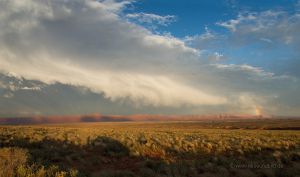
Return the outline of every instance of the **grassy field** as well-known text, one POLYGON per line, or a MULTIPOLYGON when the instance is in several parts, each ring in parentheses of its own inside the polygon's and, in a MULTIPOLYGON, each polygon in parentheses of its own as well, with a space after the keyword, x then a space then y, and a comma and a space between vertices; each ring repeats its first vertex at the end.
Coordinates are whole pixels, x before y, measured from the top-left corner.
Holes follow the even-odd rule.
POLYGON ((241 177, 250 177, 254 176, 269 177, 281 176, 294 177, 300 174, 300 119, 291 119, 289 120, 263 120, 219 121, 179 122, 153 122, 89 123, 10 126, 0 126, 0 177, 54 176, 58 177, 67 176, 139 177, 195 177, 201 176, 206 177, 215 176, 230 177, 234 176, 241 177))

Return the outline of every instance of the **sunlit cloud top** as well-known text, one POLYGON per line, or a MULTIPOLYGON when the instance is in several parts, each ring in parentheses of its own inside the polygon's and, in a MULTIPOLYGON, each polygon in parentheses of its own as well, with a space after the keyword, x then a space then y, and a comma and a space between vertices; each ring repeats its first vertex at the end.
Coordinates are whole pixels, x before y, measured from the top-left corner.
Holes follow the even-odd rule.
MULTIPOLYGON (((293 115, 299 114, 300 98, 297 94, 299 87, 299 72, 295 66, 300 64, 298 51, 300 42, 299 34, 300 16, 296 3, 290 3, 295 10, 285 9, 265 9, 257 11, 240 10, 224 1, 224 6, 238 11, 226 19, 211 20, 210 25, 194 23, 200 28, 198 34, 187 31, 185 35, 176 33, 179 27, 175 25, 185 19, 178 14, 151 11, 151 9, 143 9, 141 2, 108 0, 104 1, 84 0, 62 1, 13 0, 9 1, 0 0, 0 115, 73 114, 82 114, 96 112, 112 114, 124 114, 148 113, 189 114, 211 114, 224 113, 257 114, 257 113, 293 115), (57 103, 64 103, 65 109, 61 109, 57 103), (276 66, 275 62, 284 62, 284 65, 276 66), (273 52, 281 57, 274 57, 273 52), (64 95, 59 98, 54 95, 64 95)), ((198 20, 192 15, 188 21, 198 20)), ((181 26, 183 34, 186 26, 181 26)), ((200 9, 200 4, 196 3, 200 9)))

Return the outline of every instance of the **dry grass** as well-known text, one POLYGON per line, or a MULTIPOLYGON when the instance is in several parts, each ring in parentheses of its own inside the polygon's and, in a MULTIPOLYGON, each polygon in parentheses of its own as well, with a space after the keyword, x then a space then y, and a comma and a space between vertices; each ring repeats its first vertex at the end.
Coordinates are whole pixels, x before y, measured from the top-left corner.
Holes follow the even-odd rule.
MULTIPOLYGON (((56 171, 48 176, 134 176, 179 176, 288 176, 295 176, 300 173, 300 131, 294 130, 264 130, 260 127, 267 125, 260 123, 251 122, 251 126, 256 126, 258 129, 245 129, 245 122, 240 124, 236 123, 234 129, 228 129, 229 123, 197 123, 193 122, 165 123, 92 123, 34 126, 0 126, 0 155, 5 154, 4 162, 11 165, 1 165, 0 169, 8 174, 15 174, 23 168, 33 168, 32 172, 44 174, 52 168, 57 167, 56 171), (239 127, 244 129, 235 129, 239 127)), ((295 123, 289 124, 285 121, 284 124, 276 124, 276 127, 291 127, 295 123)), ((246 122, 246 127, 250 125, 246 122)))

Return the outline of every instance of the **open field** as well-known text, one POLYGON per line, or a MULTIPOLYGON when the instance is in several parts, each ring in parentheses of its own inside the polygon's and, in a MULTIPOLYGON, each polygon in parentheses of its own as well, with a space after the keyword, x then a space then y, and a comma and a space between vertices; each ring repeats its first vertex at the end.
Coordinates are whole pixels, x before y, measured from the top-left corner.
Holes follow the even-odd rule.
POLYGON ((32 125, 14 126, 4 125, 0 126, 0 177, 13 176, 88 176, 121 177, 133 176, 140 177, 166 177, 227 176, 247 177, 256 176, 272 177, 279 176, 293 177, 300 174, 300 119, 294 119, 268 119, 264 120, 224 120, 214 121, 210 120, 194 122, 119 122, 59 124, 32 125))

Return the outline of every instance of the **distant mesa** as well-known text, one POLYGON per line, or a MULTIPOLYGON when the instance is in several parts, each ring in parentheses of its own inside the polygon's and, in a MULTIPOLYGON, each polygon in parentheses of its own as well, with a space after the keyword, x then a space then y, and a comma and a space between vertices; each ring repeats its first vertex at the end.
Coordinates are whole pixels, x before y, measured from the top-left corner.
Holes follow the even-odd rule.
POLYGON ((125 117, 121 118, 123 117, 106 116, 84 116, 80 118, 80 122, 122 122, 129 121, 131 120, 125 117))
POLYGON ((62 116, 44 116, 24 117, 20 117, 0 118, 0 124, 10 124, 14 125, 31 124, 58 124, 63 123, 96 122, 119 122, 140 121, 190 121, 213 120, 225 120, 256 119, 265 119, 272 118, 271 116, 255 115, 233 115, 229 114, 211 115, 149 115, 145 114, 135 115, 110 115, 92 114, 90 115, 84 115, 62 116))

